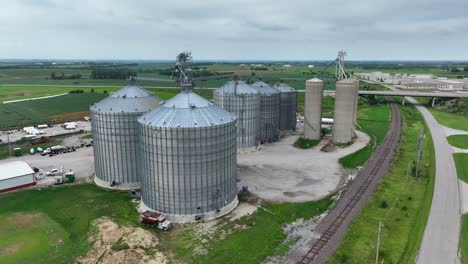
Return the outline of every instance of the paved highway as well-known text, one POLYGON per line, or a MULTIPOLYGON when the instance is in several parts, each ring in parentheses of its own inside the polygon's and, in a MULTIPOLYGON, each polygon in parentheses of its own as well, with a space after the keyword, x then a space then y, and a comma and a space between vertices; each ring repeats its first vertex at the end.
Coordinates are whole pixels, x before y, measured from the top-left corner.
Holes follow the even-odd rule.
MULTIPOLYGON (((431 209, 419 253, 416 263, 422 264, 461 263, 458 255, 461 213, 462 214, 461 194, 455 165, 452 154, 454 149, 447 142, 445 130, 425 107, 421 106, 414 98, 409 97, 408 100, 415 105, 418 110, 422 113, 431 132, 436 155, 436 170, 434 191, 431 209)), ((391 86, 386 86, 395 91, 400 91, 391 86)))
MULTIPOLYGON (((423 264, 460 263, 458 256, 461 212, 461 202, 460 189, 455 165, 452 154, 453 148, 448 144, 444 129, 424 106, 416 106, 423 115, 430 130, 432 135, 436 156, 436 167, 435 184, 432 205, 421 246, 417 262, 423 264)), ((413 98, 409 98, 409 102, 416 103, 413 98)))

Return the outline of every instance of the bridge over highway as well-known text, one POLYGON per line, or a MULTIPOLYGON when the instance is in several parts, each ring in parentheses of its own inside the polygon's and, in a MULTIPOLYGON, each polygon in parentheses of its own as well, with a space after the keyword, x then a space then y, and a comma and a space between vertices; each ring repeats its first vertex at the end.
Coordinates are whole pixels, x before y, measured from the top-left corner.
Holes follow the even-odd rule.
MULTIPOLYGON (((419 97, 428 97, 435 98, 433 97, 452 98, 468 98, 468 92, 430 92, 408 91, 368 91, 360 90, 358 95, 367 95, 390 96, 396 96, 419 97)), ((335 94, 335 90, 325 90, 324 93, 325 96, 331 96, 335 94)), ((303 90, 297 90, 301 92, 306 92, 303 90)))

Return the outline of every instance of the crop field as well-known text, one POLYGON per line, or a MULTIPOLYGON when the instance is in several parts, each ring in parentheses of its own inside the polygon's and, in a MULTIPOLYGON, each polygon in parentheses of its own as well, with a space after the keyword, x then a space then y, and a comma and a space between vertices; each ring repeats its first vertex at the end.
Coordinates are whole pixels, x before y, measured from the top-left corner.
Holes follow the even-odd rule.
POLYGON ((421 115, 411 106, 399 107, 402 111, 403 123, 401 140, 391 165, 391 169, 385 176, 370 200, 358 216, 354 219, 341 244, 331 259, 328 263, 374 263, 376 250, 377 231, 380 220, 383 224, 379 254, 380 256, 379 262, 390 263, 413 263, 418 252, 430 210, 434 185, 435 169, 435 155, 431 135, 427 133, 424 142, 424 151, 421 163, 426 165, 420 169, 417 179, 412 172, 407 178, 407 165, 414 160, 417 147, 418 135, 425 125, 421 115))
POLYGON ((52 98, 14 103, 10 104, 0 104, 0 128, 18 126, 22 126, 30 124, 34 124, 51 121, 75 120, 83 117, 89 114, 89 106, 101 100, 107 96, 107 94, 101 93, 82 93, 80 94, 68 94, 63 96, 52 98))

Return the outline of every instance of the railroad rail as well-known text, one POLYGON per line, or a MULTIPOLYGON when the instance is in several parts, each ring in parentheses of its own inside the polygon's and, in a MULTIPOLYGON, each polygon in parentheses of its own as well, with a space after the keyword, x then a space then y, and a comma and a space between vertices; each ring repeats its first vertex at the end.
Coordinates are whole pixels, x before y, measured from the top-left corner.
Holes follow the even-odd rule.
POLYGON ((341 197, 335 206, 330 212, 319 224, 315 231, 320 235, 313 243, 308 251, 297 263, 299 264, 324 263, 332 254, 336 249, 343 238, 346 230, 352 220, 361 210, 372 194, 375 190, 379 182, 383 177, 389 168, 391 159, 393 158, 394 151, 398 144, 400 138, 401 128, 401 118, 399 110, 395 103, 391 103, 392 117, 391 126, 383 143, 378 146, 374 154, 365 167, 360 171, 358 176, 343 193, 341 197))

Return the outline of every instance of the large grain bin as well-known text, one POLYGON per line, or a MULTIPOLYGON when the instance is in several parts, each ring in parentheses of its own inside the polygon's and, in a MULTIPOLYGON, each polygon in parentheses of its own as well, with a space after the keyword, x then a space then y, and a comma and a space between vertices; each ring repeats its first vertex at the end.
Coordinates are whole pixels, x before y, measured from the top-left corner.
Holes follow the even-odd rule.
POLYGON ((260 95, 260 119, 261 126, 259 135, 262 142, 268 142, 277 141, 279 134, 279 125, 280 103, 280 95, 279 91, 273 88, 264 82, 262 81, 258 81, 251 85, 256 89, 257 89, 260 95))
POLYGON ((296 117, 297 103, 297 91, 285 83, 281 82, 273 86, 280 92, 280 117, 279 126, 280 130, 285 131, 296 131, 296 125, 297 121, 296 117))
POLYGON ((237 206, 236 170, 237 150, 237 136, 236 117, 196 94, 189 91, 184 91, 154 110, 139 118, 141 139, 140 144, 142 163, 142 198, 140 209, 156 211, 164 214, 176 222, 188 222, 212 219, 226 214, 237 206))
POLYGON ((357 100, 358 92, 356 88, 358 81, 354 79, 345 79, 343 80, 337 81, 336 85, 335 102, 334 122, 333 129, 333 141, 336 143, 340 143, 342 144, 351 142, 354 135, 355 112, 357 109, 357 100))
POLYGON ((91 107, 91 123, 94 149, 95 171, 95 180, 96 184, 103 187, 121 189, 135 189, 140 188, 139 157, 139 150, 137 144, 138 138, 138 125, 137 118, 143 114, 160 106, 161 99, 157 97, 145 90, 133 84, 129 84, 91 107))
POLYGON ((315 140, 321 140, 321 126, 322 110, 323 94, 324 84, 322 80, 315 78, 306 81, 306 89, 304 111, 304 137, 315 140))
POLYGON ((257 90, 244 82, 240 81, 229 81, 225 85, 214 91, 214 101, 216 105, 234 114, 237 118, 237 146, 239 150, 244 150, 254 149, 258 145, 259 139, 258 135, 260 126, 260 96, 257 90))

